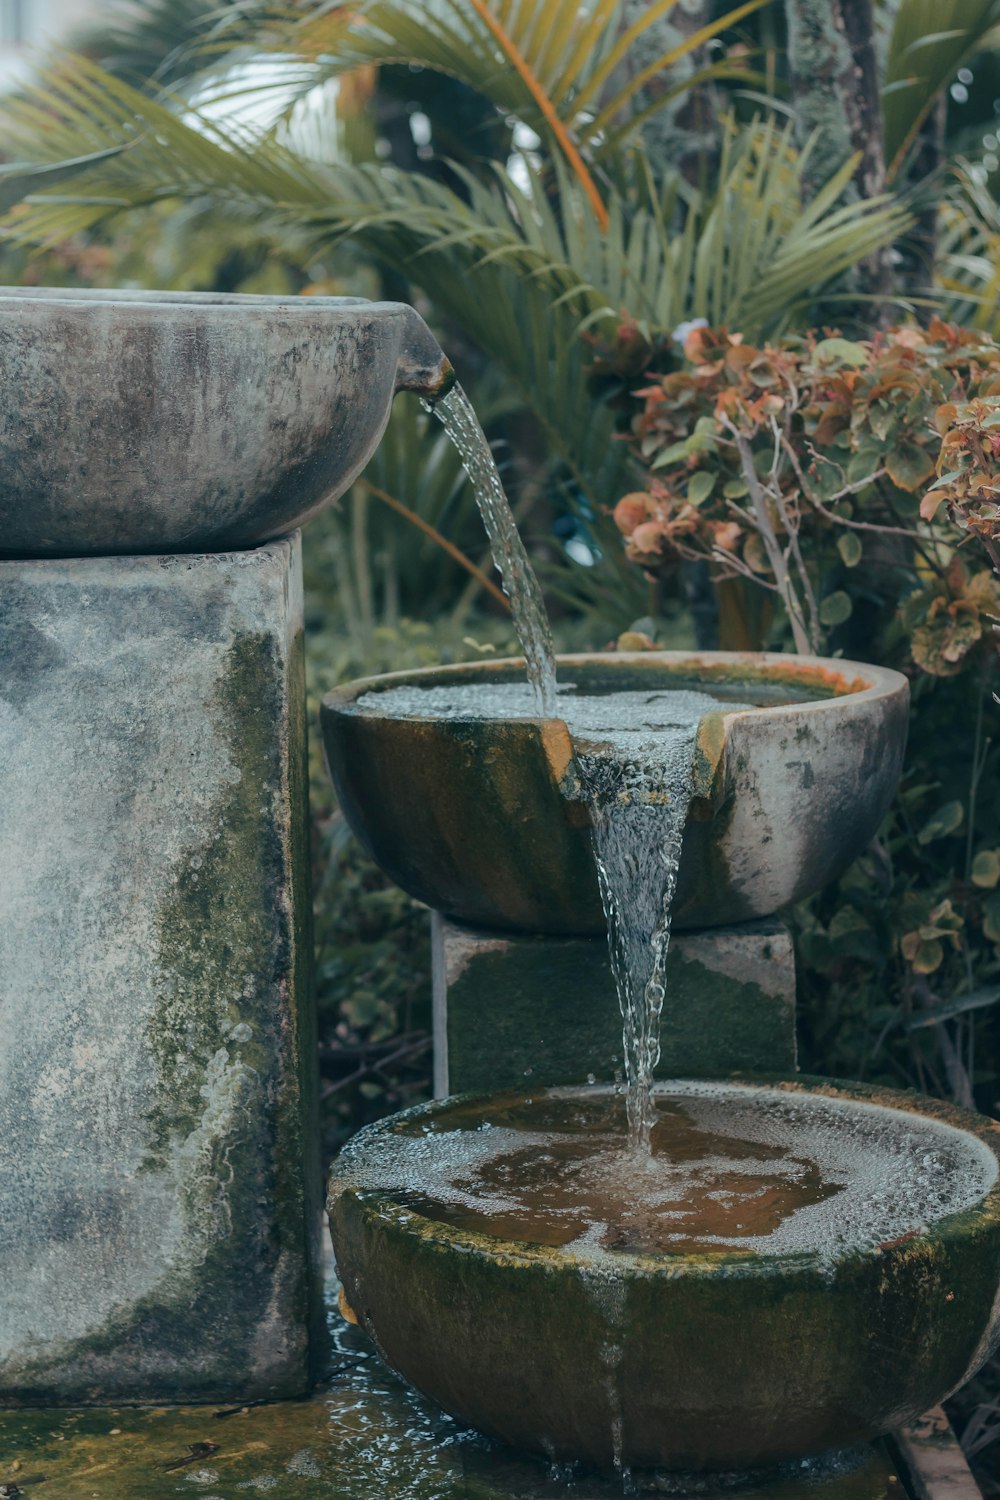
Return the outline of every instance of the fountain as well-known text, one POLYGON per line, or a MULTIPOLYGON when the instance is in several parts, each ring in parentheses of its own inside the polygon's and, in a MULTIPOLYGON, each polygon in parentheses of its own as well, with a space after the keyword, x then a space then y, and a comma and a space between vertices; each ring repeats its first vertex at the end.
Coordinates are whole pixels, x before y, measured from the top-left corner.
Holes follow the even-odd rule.
MULTIPOLYGON (((434 909, 439 1100, 363 1130, 335 1164, 327 1209, 348 1305, 395 1369, 455 1416, 499 1440, 562 1462, 584 1460, 641 1487, 643 1473, 690 1494, 710 1481, 765 1495, 784 1466, 861 1446, 934 1406, 983 1362, 1000 1334, 1000 1127, 920 1097, 797 1076, 788 1022, 795 972, 772 914, 838 875, 874 835, 896 786, 905 738, 908 686, 900 674, 842 660, 670 652, 559 659, 556 718, 539 718, 517 661, 431 669, 354 683, 326 696, 321 713, 329 763, 341 803, 362 843, 396 881, 434 909), (624 1039, 613 1037, 614 978, 626 1019, 624 1039), (765 1060, 755 1044, 769 1024, 779 1044, 765 1060), (668 957, 662 901, 680 934, 668 957), (662 1061, 656 1035, 660 1006, 667 1021, 662 1061)), ((808 1471, 812 1493, 851 1494, 853 1482, 808 1471)), ((883 1474, 865 1496, 893 1494, 883 1474)))
MULTIPOLYGON (((0 1401, 39 1416, 0 1422, 0 1483, 8 1444, 70 1487, 101 1468, 100 1435, 174 1444, 151 1482, 138 1448, 120 1462, 122 1494, 230 1493, 280 1484, 252 1455, 276 1453, 294 1493, 436 1500, 657 1492, 880 1500, 902 1493, 883 1450, 864 1445, 936 1402, 986 1356, 996 1338, 1000 1229, 996 1125, 924 1099, 801 1078, 794 1071, 794 975, 787 935, 773 914, 841 871, 874 833, 899 775, 908 702, 904 678, 853 662, 715 653, 562 658, 556 672, 539 593, 467 402, 436 343, 411 308, 356 300, 7 290, 0 292, 0 372, 18 400, 0 408, 0 742, 5 780, 0 898, 3 1212, 0 1401), (430 399, 466 457, 528 658, 357 682, 325 700, 322 727, 339 797, 358 835, 392 877, 435 910, 436 1100, 361 1133, 336 1164, 328 1210, 346 1302, 392 1367, 483 1438, 450 1425, 373 1361, 361 1334, 333 1315, 333 1379, 312 1402, 251 1412, 249 1404, 306 1393, 323 1365, 309 948, 298 525, 354 479, 376 446, 398 389, 430 399), (221 1470, 222 1430, 176 1402, 235 1402, 213 1415, 245 1423, 221 1470), (149 1413, 80 1414, 113 1403, 147 1403, 149 1413)), ((38 1481, 19 1459, 4 1494, 38 1481)))

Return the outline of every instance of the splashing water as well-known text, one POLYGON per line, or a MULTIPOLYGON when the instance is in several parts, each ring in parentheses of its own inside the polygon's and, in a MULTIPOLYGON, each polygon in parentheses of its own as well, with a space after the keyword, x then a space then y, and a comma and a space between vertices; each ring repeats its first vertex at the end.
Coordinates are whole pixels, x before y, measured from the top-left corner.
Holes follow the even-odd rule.
POLYGON ((439 419, 458 451, 470 479, 489 540, 495 564, 511 606, 513 625, 525 657, 528 680, 535 695, 537 714, 550 718, 555 710, 556 676, 554 649, 549 622, 541 590, 518 531, 497 467, 476 414, 463 388, 456 384, 445 396, 422 404, 439 419))
MULTIPOLYGON (((623 1024, 625 1086, 629 1149, 648 1152, 655 1113, 650 1091, 660 1052, 660 1020, 665 998, 665 970, 683 833, 692 792, 692 766, 699 726, 705 713, 733 707, 696 690, 629 691, 598 695, 575 692, 570 684, 560 684, 555 710, 571 730, 582 796, 592 805, 592 838, 608 932, 611 962, 623 1024)), ((357 704, 359 711, 447 718, 514 719, 531 715, 531 700, 525 687, 514 682, 442 688, 398 688, 366 695, 357 704)))
POLYGON ((623 1157, 624 1117, 621 1098, 606 1086, 547 1088, 527 1099, 515 1092, 435 1104, 433 1121, 421 1114, 388 1133, 378 1126, 347 1146, 333 1172, 333 1193, 349 1187, 388 1192, 414 1212, 461 1231, 566 1250, 612 1294, 622 1286, 615 1269, 631 1257, 746 1254, 807 1257, 831 1269, 841 1260, 926 1228, 981 1201, 997 1181, 997 1160, 987 1145, 949 1124, 865 1101, 752 1085, 688 1080, 656 1084, 651 1155, 623 1157))

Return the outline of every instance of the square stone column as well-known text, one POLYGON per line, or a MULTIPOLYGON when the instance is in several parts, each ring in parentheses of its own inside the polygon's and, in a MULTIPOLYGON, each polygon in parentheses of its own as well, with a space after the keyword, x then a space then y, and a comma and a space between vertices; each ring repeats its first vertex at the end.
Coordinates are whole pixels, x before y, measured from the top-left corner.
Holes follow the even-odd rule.
POLYGON ((238 1400, 302 1394, 310 1385, 320 1325, 318 1232, 320 1208, 310 942, 300 547, 297 535, 245 553, 0 562, 0 1405, 238 1400))
MULTIPOLYGON (((453 1093, 594 1080, 611 1082, 622 1069, 621 1021, 606 939, 533 936, 474 930, 433 914, 435 1094, 453 1093)), ((661 1057, 657 1077, 698 1077, 740 1072, 795 1071, 795 963, 790 934, 780 922, 767 920, 672 936, 667 963, 667 997, 663 1012, 661 1057)))

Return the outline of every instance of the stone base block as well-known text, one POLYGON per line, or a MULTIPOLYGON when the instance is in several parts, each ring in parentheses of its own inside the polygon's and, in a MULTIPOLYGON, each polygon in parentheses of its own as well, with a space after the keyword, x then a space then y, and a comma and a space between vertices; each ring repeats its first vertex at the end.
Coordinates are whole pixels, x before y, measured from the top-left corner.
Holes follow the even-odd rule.
MULTIPOLYGON (((586 1080, 611 1081, 622 1068, 621 1022, 605 939, 515 935, 470 929, 433 915, 435 1092, 439 1094, 586 1080)), ((705 1076, 736 1071, 795 1071, 795 975, 791 936, 780 923, 770 920, 673 936, 669 949, 659 1077, 705 1076)))
POLYGON ((321 1306, 318 1294, 319 1169, 314 1159, 315 1047, 309 996, 310 957, 301 580, 297 537, 241 554, 0 562, 0 1200, 0 1404, 236 1400, 302 1394, 310 1385, 321 1306))

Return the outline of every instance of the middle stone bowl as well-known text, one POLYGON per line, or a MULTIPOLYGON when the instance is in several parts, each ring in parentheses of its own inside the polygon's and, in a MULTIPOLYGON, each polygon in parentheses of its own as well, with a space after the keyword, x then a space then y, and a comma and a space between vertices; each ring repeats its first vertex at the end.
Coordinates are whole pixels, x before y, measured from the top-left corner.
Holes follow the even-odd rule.
POLYGON ((995 1346, 1000 1302, 1000 1124, 918 1096, 812 1078, 658 1084, 652 1155, 638 1158, 624 1150, 622 1101, 609 1089, 579 1088, 441 1100, 367 1127, 345 1148, 334 1169, 328 1208, 337 1264, 349 1304, 389 1364, 453 1415, 516 1447, 599 1464, 748 1470, 852 1445, 885 1433, 939 1402, 978 1368, 995 1346))
MULTIPOLYGON (((662 652, 560 657, 560 688, 600 694, 693 688, 720 700, 720 709, 702 719, 695 760, 695 792, 686 823, 673 915, 674 929, 715 926, 766 916, 814 892, 842 872, 872 839, 896 789, 905 745, 909 687, 898 672, 847 661, 770 654, 662 652), (754 705, 747 710, 726 711, 724 701, 754 705)), ((577 790, 570 733, 562 719, 504 719, 381 710, 378 698, 389 689, 488 688, 524 680, 523 661, 506 660, 393 674, 350 684, 327 695, 320 711, 328 762, 342 808, 361 843, 395 882, 430 907, 474 925, 550 933, 602 934, 606 931, 590 834, 590 811, 577 790)))

